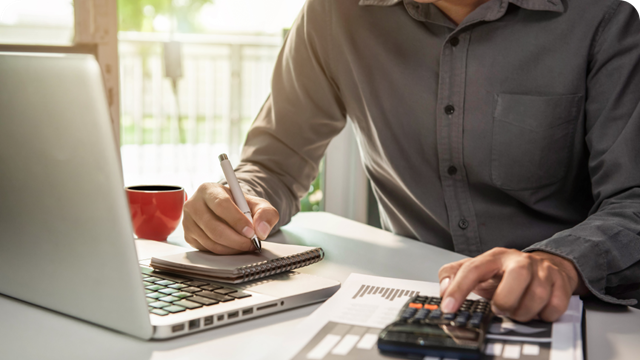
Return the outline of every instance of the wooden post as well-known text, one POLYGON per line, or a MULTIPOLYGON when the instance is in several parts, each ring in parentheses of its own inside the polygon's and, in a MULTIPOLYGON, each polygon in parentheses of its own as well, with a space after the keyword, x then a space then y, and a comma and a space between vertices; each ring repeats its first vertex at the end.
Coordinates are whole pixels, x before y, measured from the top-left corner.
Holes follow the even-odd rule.
POLYGON ((75 35, 74 44, 95 44, 97 49, 96 56, 102 71, 106 94, 109 106, 114 133, 118 148, 120 147, 120 109, 119 86, 118 44, 117 33, 118 29, 117 16, 117 0, 74 0, 75 24, 75 35))

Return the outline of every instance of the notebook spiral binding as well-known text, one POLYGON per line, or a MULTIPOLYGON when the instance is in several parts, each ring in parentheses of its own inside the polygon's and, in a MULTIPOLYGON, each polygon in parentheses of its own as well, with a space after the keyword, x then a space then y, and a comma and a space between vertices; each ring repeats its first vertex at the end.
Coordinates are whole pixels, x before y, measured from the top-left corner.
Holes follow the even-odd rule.
POLYGON ((242 282, 248 281, 265 277, 275 274, 307 266, 320 261, 324 258, 324 252, 321 248, 317 248, 299 254, 261 262, 239 268, 238 270, 243 277, 242 282))

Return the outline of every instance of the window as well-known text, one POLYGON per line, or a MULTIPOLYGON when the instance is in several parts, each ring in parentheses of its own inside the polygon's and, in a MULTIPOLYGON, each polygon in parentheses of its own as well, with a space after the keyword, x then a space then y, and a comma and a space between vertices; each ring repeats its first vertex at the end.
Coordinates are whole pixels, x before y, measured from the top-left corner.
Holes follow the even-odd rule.
POLYGON ((0 41, 5 44, 52 45, 72 45, 74 37, 74 8, 72 0, 0 0, 0 41))
MULTIPOLYGON (((221 153, 226 152, 233 164, 237 164, 248 129, 269 94, 272 71, 283 40, 285 29, 290 28, 305 0, 118 0, 119 50, 121 94, 121 117, 120 126, 122 159, 126 184, 161 183, 181 184, 191 195, 201 183, 221 180, 222 174, 217 157, 221 153)), ((312 187, 313 196, 302 199, 303 210, 320 210, 322 197, 320 179, 316 179, 312 187)))

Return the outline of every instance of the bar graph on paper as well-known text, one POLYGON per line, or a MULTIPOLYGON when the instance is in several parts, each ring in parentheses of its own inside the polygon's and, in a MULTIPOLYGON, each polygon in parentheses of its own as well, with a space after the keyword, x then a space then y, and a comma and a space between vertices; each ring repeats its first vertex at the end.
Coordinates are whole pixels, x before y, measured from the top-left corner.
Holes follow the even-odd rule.
POLYGON ((352 299, 362 298, 366 296, 376 296, 382 298, 386 300, 393 301, 399 299, 405 301, 415 295, 419 295, 419 292, 414 290, 399 289, 395 288, 382 287, 370 285, 362 284, 353 296, 352 299))

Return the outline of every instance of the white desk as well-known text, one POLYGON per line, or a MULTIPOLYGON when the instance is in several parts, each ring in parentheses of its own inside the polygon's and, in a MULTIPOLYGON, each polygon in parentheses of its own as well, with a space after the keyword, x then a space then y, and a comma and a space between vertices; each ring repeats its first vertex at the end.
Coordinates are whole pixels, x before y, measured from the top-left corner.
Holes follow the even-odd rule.
MULTIPOLYGON (((143 341, 21 302, 0 295, 0 359, 154 359, 258 359, 281 346, 286 346, 286 334, 320 305, 314 305, 263 317, 166 341, 143 341)), ((441 265, 462 258, 460 255, 404 238, 355 222, 326 213, 300 213, 282 232, 281 241, 298 244, 319 245, 326 251, 326 259, 302 271, 342 281, 352 272, 437 282, 437 271, 441 265)), ((586 303, 586 330, 587 359, 592 360, 619 359, 636 359, 640 357, 640 310, 623 307, 616 307, 593 301, 586 303)), ((178 231, 169 241, 175 244, 184 244, 178 231)), ((120 298, 115 292, 112 302, 116 307, 120 298)))

